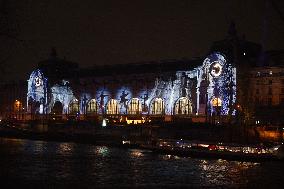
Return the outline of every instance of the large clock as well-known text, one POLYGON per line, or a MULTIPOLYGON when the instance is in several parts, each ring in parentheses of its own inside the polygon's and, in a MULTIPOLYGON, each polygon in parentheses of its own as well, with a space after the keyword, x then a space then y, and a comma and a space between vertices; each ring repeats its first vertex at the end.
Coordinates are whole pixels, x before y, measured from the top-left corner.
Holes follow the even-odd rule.
POLYGON ((210 67, 210 73, 213 77, 217 77, 221 75, 222 71, 222 66, 219 62, 215 61, 217 62, 213 62, 210 67))
POLYGON ((38 87, 42 85, 42 81, 40 77, 36 76, 35 79, 35 86, 38 87))

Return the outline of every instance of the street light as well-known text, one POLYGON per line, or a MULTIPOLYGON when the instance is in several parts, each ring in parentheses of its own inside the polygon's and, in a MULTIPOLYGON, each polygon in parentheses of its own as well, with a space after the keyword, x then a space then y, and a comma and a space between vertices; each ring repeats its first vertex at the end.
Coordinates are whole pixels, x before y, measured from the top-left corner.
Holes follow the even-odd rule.
POLYGON ((14 103, 14 113, 16 114, 16 118, 20 117, 18 115, 21 109, 21 107, 22 103, 18 100, 16 99, 14 103))

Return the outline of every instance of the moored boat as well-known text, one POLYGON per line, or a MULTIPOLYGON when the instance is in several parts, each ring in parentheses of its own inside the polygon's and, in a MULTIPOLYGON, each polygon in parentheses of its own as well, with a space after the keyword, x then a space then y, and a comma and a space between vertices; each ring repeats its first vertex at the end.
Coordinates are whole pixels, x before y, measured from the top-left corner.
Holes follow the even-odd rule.
POLYGON ((141 147, 145 149, 149 149, 155 152, 174 155, 195 157, 212 158, 217 158, 234 160, 247 161, 253 161, 276 160, 284 160, 284 147, 282 143, 268 146, 268 145, 259 144, 257 145, 248 145, 229 143, 209 143, 198 141, 188 141, 180 139, 180 140, 160 139, 150 144, 142 144, 141 147))

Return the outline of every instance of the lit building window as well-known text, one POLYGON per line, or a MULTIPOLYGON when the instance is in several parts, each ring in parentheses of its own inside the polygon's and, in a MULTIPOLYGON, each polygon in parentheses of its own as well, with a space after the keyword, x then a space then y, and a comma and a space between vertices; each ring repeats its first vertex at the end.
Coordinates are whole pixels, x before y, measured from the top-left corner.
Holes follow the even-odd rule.
POLYGON ((119 114, 119 105, 117 101, 118 100, 112 99, 107 103, 106 112, 106 114, 119 114))
POLYGON ((175 107, 175 114, 178 115, 187 115, 192 114, 192 107, 190 102, 188 98, 184 97, 182 97, 176 102, 175 107))
POLYGON ((77 99, 74 99, 74 101, 73 99, 69 105, 69 114, 75 114, 79 112, 79 103, 77 99))
POLYGON ((142 107, 141 103, 138 98, 132 98, 128 104, 128 106, 127 113, 130 114, 140 114, 142 111, 142 107))
POLYGON ((222 106, 222 100, 219 98, 216 98, 212 99, 212 106, 214 107, 218 107, 222 106))
POLYGON ((87 113, 97 113, 97 103, 95 99, 91 99, 88 104, 87 111, 87 113))
POLYGON ((151 106, 151 114, 156 115, 160 115, 164 114, 164 103, 162 99, 160 98, 156 98, 152 101, 151 106))
POLYGON ((269 74, 272 75, 273 74, 272 71, 269 71, 269 74))

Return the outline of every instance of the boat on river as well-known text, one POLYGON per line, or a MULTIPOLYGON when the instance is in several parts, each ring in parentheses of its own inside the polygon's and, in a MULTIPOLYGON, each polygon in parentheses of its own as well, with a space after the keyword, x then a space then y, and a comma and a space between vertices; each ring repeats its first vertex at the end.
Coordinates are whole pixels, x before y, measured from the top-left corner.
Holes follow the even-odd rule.
POLYGON ((210 143, 198 141, 190 141, 179 139, 181 140, 164 139, 160 139, 150 144, 141 144, 141 147, 145 149, 149 149, 155 152, 166 154, 176 155, 181 156, 200 157, 205 158, 216 158, 243 161, 254 161, 277 160, 284 160, 284 147, 283 143, 281 143, 270 145, 256 144, 258 145, 249 145, 229 143, 210 143))

